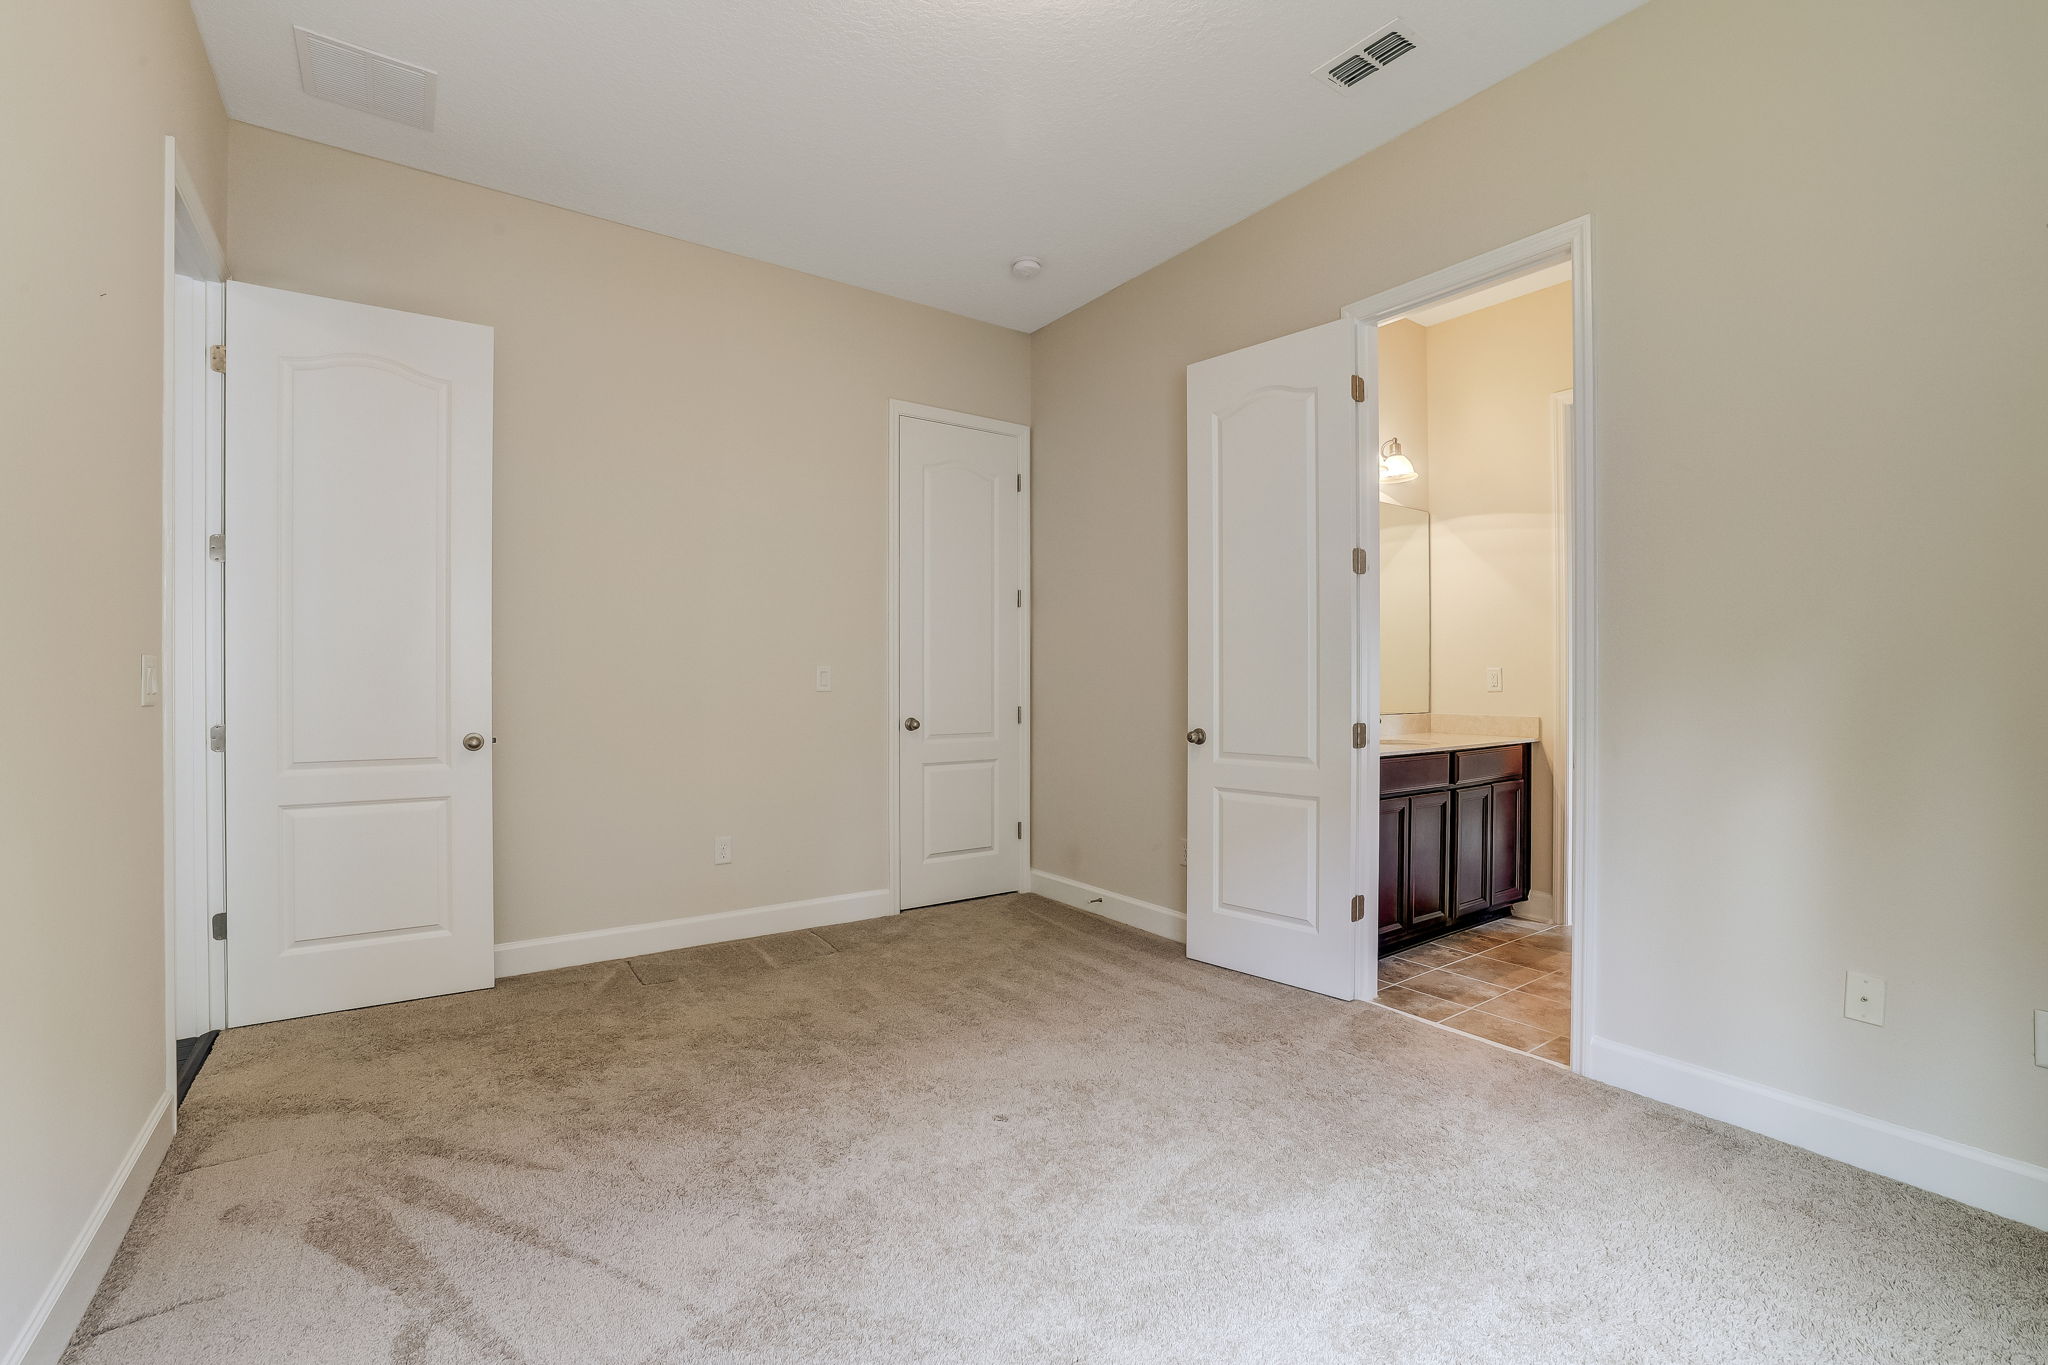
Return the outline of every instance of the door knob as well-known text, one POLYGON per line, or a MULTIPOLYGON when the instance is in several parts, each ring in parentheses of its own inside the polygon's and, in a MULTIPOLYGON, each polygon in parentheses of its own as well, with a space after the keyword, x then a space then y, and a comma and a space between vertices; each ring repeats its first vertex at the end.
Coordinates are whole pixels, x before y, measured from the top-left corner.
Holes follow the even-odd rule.
POLYGON ((1187 740, 1192 745, 1201 745, 1205 743, 1207 738, 1205 730, 1198 728, 1188 731, 1187 740))
POLYGON ((480 733, 472 732, 463 737, 462 744, 465 749, 473 752, 482 749, 485 743, 484 737, 480 733))
POLYGON ((921 722, 915 717, 909 717, 903 722, 903 726, 906 731, 917 731, 921 726, 921 722))

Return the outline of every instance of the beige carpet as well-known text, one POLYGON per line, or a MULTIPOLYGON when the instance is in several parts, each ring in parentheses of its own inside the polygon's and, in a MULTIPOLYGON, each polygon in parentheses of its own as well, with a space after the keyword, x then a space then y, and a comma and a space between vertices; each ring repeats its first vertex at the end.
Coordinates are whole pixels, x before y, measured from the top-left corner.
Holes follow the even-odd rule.
POLYGON ((1024 895, 804 933, 512 979, 495 990, 229 1032, 193 1090, 175 1146, 68 1356, 73 1365, 508 1362, 532 1365, 913 1362, 1515 1362, 2048 1362, 2048 1236, 1369 1005, 1346 1005, 1186 961, 1175 945, 1024 895))

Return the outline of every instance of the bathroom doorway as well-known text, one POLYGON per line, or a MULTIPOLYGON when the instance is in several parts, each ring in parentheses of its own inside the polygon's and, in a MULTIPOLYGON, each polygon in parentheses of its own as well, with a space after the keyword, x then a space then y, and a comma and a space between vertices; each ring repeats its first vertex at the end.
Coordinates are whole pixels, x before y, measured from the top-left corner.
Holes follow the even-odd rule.
POLYGON ((1353 306, 1368 397, 1360 441, 1379 480, 1377 741, 1368 757, 1378 775, 1378 933, 1366 936, 1377 959, 1378 1003, 1429 1023, 1569 1067, 1586 1032, 1582 948, 1589 914, 1583 890, 1583 750, 1590 699, 1579 662, 1591 656, 1578 604, 1586 593, 1588 479, 1583 434, 1585 263, 1584 220, 1353 306))

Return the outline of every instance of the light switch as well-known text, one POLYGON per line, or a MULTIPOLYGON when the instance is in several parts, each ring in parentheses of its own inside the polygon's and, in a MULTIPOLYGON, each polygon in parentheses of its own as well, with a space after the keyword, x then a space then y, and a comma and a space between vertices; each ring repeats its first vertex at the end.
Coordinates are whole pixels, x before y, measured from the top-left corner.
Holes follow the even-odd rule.
POLYGON ((833 691, 833 675, 831 666, 821 665, 816 667, 816 691, 825 692, 833 691))
POLYGON ((158 707, 161 691, 159 656, 144 653, 140 658, 139 703, 143 708, 158 707))
POLYGON ((1847 1018, 1882 1027, 1884 1021, 1886 984, 1883 979, 1867 974, 1852 971, 1847 974, 1846 981, 1844 1013, 1847 1018))
POLYGON ((2048 1010, 2035 1011, 2035 1062, 2037 1066, 2048 1068, 2048 1010))

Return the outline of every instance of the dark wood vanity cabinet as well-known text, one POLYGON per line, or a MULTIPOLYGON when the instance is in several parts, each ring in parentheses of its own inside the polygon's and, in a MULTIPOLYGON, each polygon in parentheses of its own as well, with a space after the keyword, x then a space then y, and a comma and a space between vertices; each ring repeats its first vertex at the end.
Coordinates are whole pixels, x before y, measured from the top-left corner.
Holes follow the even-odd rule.
POLYGON ((1530 851, 1529 744, 1508 745, 1435 753, 1392 753, 1381 757, 1381 780, 1378 918, 1382 953, 1500 913, 1528 897, 1530 851))

